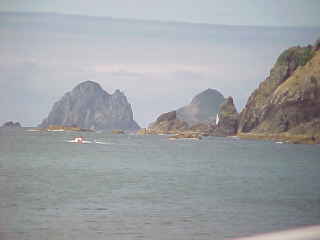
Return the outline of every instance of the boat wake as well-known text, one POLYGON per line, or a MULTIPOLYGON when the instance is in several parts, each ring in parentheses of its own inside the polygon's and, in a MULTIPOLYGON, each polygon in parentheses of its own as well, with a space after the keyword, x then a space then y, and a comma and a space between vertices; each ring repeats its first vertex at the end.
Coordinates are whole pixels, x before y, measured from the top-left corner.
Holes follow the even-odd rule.
POLYGON ((96 144, 100 144, 107 145, 112 143, 110 143, 99 141, 95 141, 96 144))
POLYGON ((74 139, 72 140, 68 140, 65 142, 74 143, 80 143, 80 144, 84 143, 89 144, 87 143, 92 143, 106 145, 113 144, 111 143, 100 141, 95 140, 93 141, 81 140, 80 142, 78 139, 74 139))
POLYGON ((93 143, 90 141, 83 140, 82 142, 80 142, 76 140, 67 140, 67 142, 72 143, 93 143))

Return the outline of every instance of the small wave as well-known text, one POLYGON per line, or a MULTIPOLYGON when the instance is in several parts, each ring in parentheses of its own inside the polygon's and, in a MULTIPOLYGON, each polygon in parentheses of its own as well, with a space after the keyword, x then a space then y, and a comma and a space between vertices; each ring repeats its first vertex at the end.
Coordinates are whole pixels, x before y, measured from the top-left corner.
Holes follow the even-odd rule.
POLYGON ((229 138, 237 140, 241 138, 237 136, 236 136, 231 136, 227 137, 229 138))
POLYGON ((113 144, 111 143, 99 141, 95 141, 96 144, 104 144, 102 145, 113 144))
POLYGON ((26 130, 26 132, 40 132, 40 130, 38 129, 30 129, 26 130))

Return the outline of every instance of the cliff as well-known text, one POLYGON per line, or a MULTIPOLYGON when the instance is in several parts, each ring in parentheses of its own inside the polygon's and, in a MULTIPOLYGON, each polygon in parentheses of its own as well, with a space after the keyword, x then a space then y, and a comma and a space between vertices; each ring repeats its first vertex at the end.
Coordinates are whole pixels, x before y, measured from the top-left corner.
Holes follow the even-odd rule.
POLYGON ((248 133, 260 135, 266 134, 271 135, 302 136, 308 136, 314 139, 320 136, 320 45, 319 39, 314 46, 300 47, 293 47, 285 51, 280 55, 272 69, 269 77, 260 84, 258 88, 251 95, 245 107, 241 113, 238 131, 239 134, 248 133))
POLYGON ((216 127, 212 133, 211 134, 211 135, 216 136, 229 136, 236 135, 237 133, 238 126, 239 122, 239 115, 234 104, 233 99, 232 97, 228 97, 220 106, 216 121, 216 127))
POLYGON ((219 106, 223 103, 225 99, 223 95, 217 90, 213 89, 208 89, 195 96, 192 100, 190 104, 178 109, 176 112, 177 114, 177 118, 188 123, 190 126, 195 124, 213 121, 215 121, 215 118, 219 110, 219 106))
POLYGON ((133 113, 130 105, 127 100, 126 96, 121 92, 117 90, 111 95, 104 91, 99 84, 91 81, 87 81, 79 84, 70 92, 66 93, 61 99, 54 104, 47 118, 43 120, 39 127, 46 128, 51 125, 74 126, 85 129, 104 130, 120 129, 123 130, 134 130, 139 129, 138 124, 133 119, 133 113))

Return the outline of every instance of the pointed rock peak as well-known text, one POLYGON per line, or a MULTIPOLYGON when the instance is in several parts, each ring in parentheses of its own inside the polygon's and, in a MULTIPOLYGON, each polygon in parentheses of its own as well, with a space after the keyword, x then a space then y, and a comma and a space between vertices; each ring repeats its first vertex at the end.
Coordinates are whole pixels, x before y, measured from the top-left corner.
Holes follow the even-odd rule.
POLYGON ((210 88, 207 89, 202 92, 203 93, 210 94, 211 93, 215 93, 219 94, 220 92, 218 90, 210 88))
POLYGON ((111 95, 112 99, 114 99, 118 101, 125 101, 126 103, 127 99, 127 98, 123 92, 118 89, 111 95))
POLYGON ((227 114, 236 114, 237 112, 236 108, 233 101, 233 98, 229 96, 220 106, 220 110, 219 113, 222 114, 220 113, 227 114))
POLYGON ((94 87, 101 88, 101 86, 96 82, 89 80, 82 82, 75 87, 81 87, 85 86, 87 87, 91 86, 89 87, 94 87))
POLYGON ((222 101, 220 100, 225 98, 224 97, 218 90, 209 88, 204 91, 200 93, 193 98, 191 102, 191 104, 196 104, 209 102, 216 101, 222 101))
POLYGON ((233 99, 230 95, 226 100, 226 104, 229 104, 234 105, 233 99))
POLYGON ((93 81, 88 80, 88 81, 81 82, 81 83, 76 86, 73 90, 74 91, 79 91, 83 92, 92 91, 98 91, 103 90, 101 86, 97 83, 93 81))
POLYGON ((176 111, 172 111, 170 112, 169 112, 162 114, 158 117, 156 121, 157 123, 165 121, 169 121, 177 119, 176 118, 176 111))
POLYGON ((91 81, 86 81, 77 85, 72 91, 67 93, 58 101, 54 104, 47 118, 39 126, 45 128, 51 125, 57 125, 70 126, 75 125, 81 128, 101 130, 113 129, 130 130, 139 129, 139 127, 133 119, 133 114, 131 106, 127 100, 125 95, 118 90, 112 95, 110 95, 105 91, 101 87, 98 83, 91 81))
POLYGON ((114 95, 124 95, 124 93, 118 89, 117 88, 113 94, 114 95))
POLYGON ((238 127, 239 119, 239 115, 233 103, 233 97, 229 97, 220 105, 220 109, 216 119, 216 123, 217 127, 214 132, 214 135, 221 136, 228 136, 235 135, 237 131, 238 127))

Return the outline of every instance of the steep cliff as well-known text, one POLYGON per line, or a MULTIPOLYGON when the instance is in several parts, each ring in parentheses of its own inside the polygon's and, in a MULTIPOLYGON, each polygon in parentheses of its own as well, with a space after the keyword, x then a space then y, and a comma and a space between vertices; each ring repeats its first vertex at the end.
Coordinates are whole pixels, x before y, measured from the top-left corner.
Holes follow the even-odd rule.
POLYGON ((140 128, 133 119, 133 113, 130 105, 127 100, 126 96, 121 92, 117 90, 111 95, 104 91, 99 84, 91 81, 87 81, 79 84, 70 92, 66 93, 59 101, 55 103, 47 118, 39 126, 44 128, 50 125, 79 126, 77 127, 98 130, 119 129, 126 130, 134 130, 140 128))
POLYGON ((190 126, 195 124, 213 121, 215 121, 215 118, 219 110, 219 106, 225 101, 224 97, 218 90, 212 89, 207 89, 194 97, 189 105, 182 107, 177 110, 177 118, 188 123, 190 126))
POLYGON ((241 113, 238 131, 240 133, 258 133, 277 134, 308 135, 316 136, 320 135, 320 74, 320 43, 318 40, 314 46, 300 47, 293 47, 283 52, 272 69, 268 78, 260 84, 259 88, 252 93, 244 109, 241 113))
POLYGON ((239 115, 234 104, 233 99, 232 97, 228 97, 225 101, 225 102, 220 105, 219 113, 218 113, 216 121, 216 127, 212 133, 211 134, 211 135, 216 136, 229 136, 236 135, 238 127, 239 121, 239 115))

